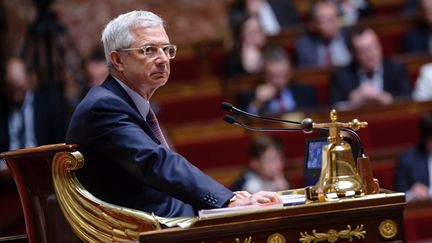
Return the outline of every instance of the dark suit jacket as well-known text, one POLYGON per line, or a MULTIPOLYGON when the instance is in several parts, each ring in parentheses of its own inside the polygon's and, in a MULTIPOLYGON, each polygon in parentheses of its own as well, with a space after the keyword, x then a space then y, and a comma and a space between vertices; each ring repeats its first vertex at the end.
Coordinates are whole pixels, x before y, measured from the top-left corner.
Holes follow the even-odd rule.
POLYGON ((419 24, 415 28, 408 32, 404 40, 403 46, 404 50, 404 52, 411 53, 429 53, 429 36, 431 31, 429 27, 423 24, 419 24))
MULTIPOLYGON (((319 45, 324 42, 321 37, 317 34, 312 32, 307 32, 298 39, 295 43, 295 56, 296 62, 298 66, 309 66, 313 67, 320 66, 319 52, 319 45)), ((346 29, 342 29, 341 32, 342 38, 347 39, 348 33, 346 29)))
MULTIPOLYGON (((358 68, 356 64, 353 63, 345 67, 336 68, 333 72, 331 76, 330 97, 330 102, 333 103, 341 101, 347 101, 348 99, 349 93, 360 85, 360 81, 357 72, 358 68)), ((409 97, 410 93, 410 83, 406 69, 403 64, 393 62, 389 60, 384 60, 383 67, 384 71, 383 78, 383 89, 391 94, 395 97, 409 97)))
POLYGON ((399 159, 396 168, 394 182, 394 190, 402 192, 406 192, 417 182, 423 183, 424 185, 429 186, 429 174, 427 153, 422 149, 418 146, 402 154, 399 159))
MULTIPOLYGON (((316 107, 319 105, 316 93, 313 87, 305 85, 299 85, 294 81, 290 81, 293 83, 289 87, 292 93, 294 99, 296 103, 296 110, 303 108, 311 108, 316 107)), ((255 100, 255 91, 251 91, 240 95, 238 99, 239 99, 239 105, 242 109, 247 110, 250 103, 255 100)), ((269 113, 270 111, 269 107, 270 103, 269 101, 268 103, 264 104, 262 108, 258 112, 261 114, 269 113)), ((285 111, 280 111, 283 112, 285 111)))
POLYGON ((126 92, 113 77, 109 76, 102 85, 92 88, 78 106, 73 114, 67 135, 67 143, 77 143, 85 159, 84 169, 80 170, 78 176, 84 187, 97 197, 103 200, 117 205, 154 213, 159 216, 170 217, 195 215, 197 210, 205 208, 221 208, 235 194, 203 173, 180 155, 160 144, 151 130, 145 119, 141 116, 132 100, 126 92))
MULTIPOLYGON (((34 125, 36 141, 38 146, 41 145, 57 143, 64 143, 65 139, 66 129, 62 98, 59 94, 51 91, 35 91, 33 104, 34 110, 34 125)), ((11 109, 6 101, 0 103, 0 152, 7 151, 9 150, 9 140, 8 122, 9 114, 11 109)))

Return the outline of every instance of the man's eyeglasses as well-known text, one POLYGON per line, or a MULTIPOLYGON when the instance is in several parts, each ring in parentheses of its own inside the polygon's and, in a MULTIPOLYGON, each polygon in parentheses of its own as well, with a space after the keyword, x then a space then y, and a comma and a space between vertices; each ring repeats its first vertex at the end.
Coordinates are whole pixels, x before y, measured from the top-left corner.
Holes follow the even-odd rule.
POLYGON ((149 44, 148 45, 144 45, 140 47, 132 48, 126 48, 118 49, 118 51, 126 52, 130 51, 137 50, 144 54, 147 57, 152 58, 156 56, 160 48, 161 49, 162 49, 165 55, 170 59, 171 59, 175 58, 177 49, 176 45, 168 44, 166 44, 161 46, 149 44))

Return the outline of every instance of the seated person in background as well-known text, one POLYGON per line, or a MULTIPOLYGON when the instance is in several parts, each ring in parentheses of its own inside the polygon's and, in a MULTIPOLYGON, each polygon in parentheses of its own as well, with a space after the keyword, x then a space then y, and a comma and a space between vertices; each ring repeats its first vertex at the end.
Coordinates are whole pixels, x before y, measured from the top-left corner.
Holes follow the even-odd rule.
POLYGON ((2 102, 0 112, 0 152, 32 147, 47 144, 64 142, 66 132, 63 105, 61 95, 52 90, 41 90, 37 88, 37 81, 34 71, 29 67, 19 58, 12 58, 7 61, 6 68, 6 78, 2 90, 2 95, 4 102, 2 102))
POLYGON ((293 111, 307 107, 314 107, 318 106, 318 102, 316 93, 313 87, 297 84, 293 79, 292 81, 293 69, 290 61, 285 51, 281 46, 271 45, 263 49, 264 67, 264 83, 257 86, 254 91, 245 93, 240 95, 240 106, 249 112, 257 114, 272 113, 279 113, 293 111))
POLYGON ((253 139, 250 151, 251 158, 249 164, 249 168, 234 184, 232 189, 239 191, 245 190, 251 192, 257 192, 261 190, 277 191, 286 190, 289 188, 289 184, 284 175, 285 159, 283 148, 283 144, 276 140, 266 136, 260 136, 253 139))
POLYGON ((233 2, 229 8, 229 23, 232 29, 233 27, 238 25, 246 16, 257 16, 265 34, 268 35, 274 35, 292 26, 299 25, 301 24, 301 20, 293 3, 292 0, 238 0, 233 2))
POLYGON ((296 57, 298 66, 311 66, 320 67, 341 66, 349 63, 351 59, 350 53, 346 44, 346 36, 345 31, 341 28, 341 24, 338 15, 338 11, 336 3, 332 0, 317 0, 311 5, 310 14, 311 22, 309 32, 299 38, 295 44, 296 57))
POLYGON ((404 52, 409 53, 432 53, 432 44, 431 40, 432 36, 431 32, 432 28, 432 1, 428 0, 419 0, 418 8, 417 13, 418 13, 417 18, 416 24, 413 29, 408 32, 404 39, 403 46, 404 52))
POLYGON ((401 97, 408 98, 410 94, 410 83, 407 72, 404 65, 385 59, 383 56, 381 44, 376 33, 370 28, 357 27, 353 29, 350 34, 349 41, 350 48, 354 59, 350 65, 343 67, 336 68, 331 75, 330 100, 332 104, 348 101, 350 106, 357 107, 368 104, 377 104, 386 105, 392 103, 395 97, 401 97))
POLYGON ((110 21, 103 30, 102 37, 109 73, 102 85, 93 87, 80 103, 73 114, 67 135, 67 143, 77 143, 86 161, 84 167, 76 173, 82 185, 92 194, 102 200, 124 207, 140 210, 160 216, 165 217, 196 216, 199 209, 205 209, 249 205, 272 202, 282 202, 275 192, 259 192, 252 195, 246 192, 233 192, 205 174, 169 147, 161 131, 156 117, 149 104, 150 99, 156 90, 167 82, 170 72, 170 60, 176 56, 176 46, 172 45, 167 35, 161 18, 155 14, 147 11, 133 11, 121 15, 110 21))
POLYGON ((430 63, 422 66, 420 70, 419 75, 415 83, 415 84, 412 95, 412 99, 416 101, 428 101, 432 100, 432 63, 430 63))
MULTIPOLYGON (((36 78, 34 71, 31 67, 27 67, 23 60, 19 58, 12 58, 7 61, 5 71, 5 80, 1 81, 0 112, 0 152, 25 148, 55 143, 62 143, 65 139, 66 130, 63 106, 63 101, 61 95, 52 90, 41 90, 37 89, 36 78)), ((5 187, 14 187, 11 175, 4 161, 0 159, 0 191, 3 183, 5 187)))
POLYGON ((98 46, 93 49, 90 55, 86 60, 84 66, 87 79, 86 82, 86 92, 94 86, 102 84, 109 72, 107 67, 106 64, 103 48, 98 46))
POLYGON ((428 112, 423 117, 420 124, 421 139, 418 145, 402 154, 399 158, 396 168, 394 183, 395 183, 394 188, 396 191, 405 192, 407 201, 416 200, 432 199, 432 112, 428 112))
POLYGON ((236 30, 234 34, 234 45, 230 55, 229 54, 227 65, 227 70, 228 76, 233 77, 239 76, 247 74, 255 74, 261 72, 263 64, 261 52, 261 48, 266 44, 267 39, 258 20, 258 18, 254 16, 250 16, 245 19, 240 24, 236 30))

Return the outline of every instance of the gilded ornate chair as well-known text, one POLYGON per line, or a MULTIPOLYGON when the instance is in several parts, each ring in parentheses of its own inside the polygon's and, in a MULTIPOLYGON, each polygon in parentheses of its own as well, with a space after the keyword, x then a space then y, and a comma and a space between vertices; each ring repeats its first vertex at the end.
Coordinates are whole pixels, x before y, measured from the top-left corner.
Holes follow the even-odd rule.
POLYGON ((83 155, 78 151, 76 145, 55 144, 7 152, 1 154, 11 170, 17 185, 23 207, 27 234, 29 242, 81 242, 110 242, 137 241, 141 232, 176 226, 187 227, 193 225, 198 219, 194 217, 170 218, 164 218, 136 210, 121 207, 101 201, 92 195, 80 184, 75 175, 74 171, 82 167, 84 163, 83 155))

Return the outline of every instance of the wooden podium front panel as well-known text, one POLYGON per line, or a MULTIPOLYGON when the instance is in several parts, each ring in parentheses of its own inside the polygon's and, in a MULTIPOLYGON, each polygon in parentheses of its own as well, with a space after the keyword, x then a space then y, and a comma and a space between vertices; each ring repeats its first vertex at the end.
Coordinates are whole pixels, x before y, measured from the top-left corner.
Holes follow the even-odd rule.
POLYGON ((329 203, 316 203, 307 205, 293 206, 273 211, 228 217, 218 219, 204 220, 199 222, 189 229, 174 228, 143 233, 140 237, 141 242, 223 242, 255 243, 262 242, 282 243, 287 242, 314 242, 315 238, 319 242, 404 242, 403 211, 405 204, 404 193, 391 193, 378 196, 360 198, 329 203), (351 234, 352 240, 348 239, 351 234))

